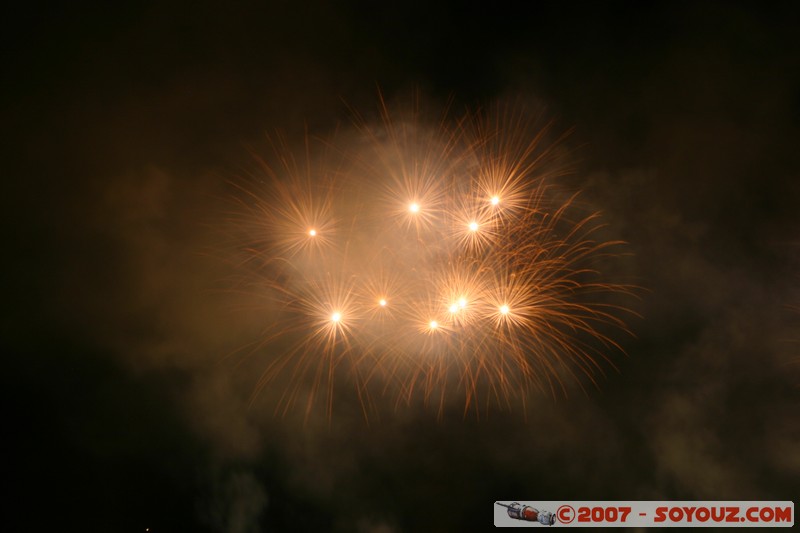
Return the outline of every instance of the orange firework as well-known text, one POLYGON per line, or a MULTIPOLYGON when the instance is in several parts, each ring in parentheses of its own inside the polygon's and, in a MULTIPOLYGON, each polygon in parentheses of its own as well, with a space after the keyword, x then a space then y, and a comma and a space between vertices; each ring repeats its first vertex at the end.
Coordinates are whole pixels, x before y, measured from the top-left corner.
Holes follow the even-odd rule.
POLYGON ((595 381, 609 361, 607 350, 622 351, 612 337, 614 330, 627 331, 623 318, 628 309, 613 303, 618 295, 632 295, 631 287, 606 280, 598 265, 622 243, 601 239, 597 214, 582 214, 574 196, 565 196, 551 182, 566 171, 557 151, 560 140, 548 141, 551 124, 540 125, 509 108, 426 124, 418 111, 393 113, 382 103, 378 123, 359 118, 356 141, 326 143, 337 147, 337 158, 328 150, 320 157, 307 141, 303 158, 296 159, 284 143, 276 144, 276 164, 266 163, 252 181, 264 187, 240 187, 237 223, 245 263, 258 258, 251 273, 277 308, 277 318, 252 352, 267 359, 257 390, 278 392, 277 407, 284 412, 302 397, 308 414, 323 390, 330 416, 335 386, 349 379, 367 415, 387 395, 395 407, 410 405, 419 399, 442 410, 454 397, 462 399, 465 412, 523 404, 533 390, 566 394, 565 377, 595 381))

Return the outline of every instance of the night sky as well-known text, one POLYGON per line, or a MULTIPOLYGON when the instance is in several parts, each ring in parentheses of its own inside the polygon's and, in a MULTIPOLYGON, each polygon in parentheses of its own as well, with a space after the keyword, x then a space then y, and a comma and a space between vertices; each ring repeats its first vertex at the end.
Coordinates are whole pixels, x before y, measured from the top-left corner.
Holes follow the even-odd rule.
POLYGON ((492 527, 494 500, 796 500, 800 492, 800 52, 796 9, 788 3, 535 3, 529 6, 468 2, 187 2, 162 1, 133 4, 31 3, 6 8, 2 23, 3 56, 2 333, 5 455, 3 528, 10 531, 198 532, 313 531, 465 531, 492 527), (640 287, 628 325, 635 336, 617 335, 626 355, 614 352, 598 387, 571 387, 569 395, 532 394, 527 411, 494 411, 479 420, 456 409, 399 408, 366 423, 359 406, 343 396, 330 417, 291 412, 276 418, 268 401, 249 403, 260 358, 235 367, 225 355, 252 341, 275 310, 222 290, 233 275, 215 224, 233 183, 255 171, 254 155, 268 150, 267 135, 331 137, 352 131, 353 110, 374 115, 380 91, 389 102, 416 94, 434 107, 477 108, 508 100, 541 109, 568 137, 562 142, 574 164, 562 187, 582 191, 582 202, 601 212, 610 233, 628 243, 616 276, 640 287))

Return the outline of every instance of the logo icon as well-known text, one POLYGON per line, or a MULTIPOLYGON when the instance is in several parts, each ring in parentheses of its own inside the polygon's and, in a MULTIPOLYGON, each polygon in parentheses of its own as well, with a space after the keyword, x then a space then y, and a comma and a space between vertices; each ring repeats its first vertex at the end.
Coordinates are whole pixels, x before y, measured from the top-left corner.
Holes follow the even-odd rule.
POLYGON ((553 526, 556 520, 556 516, 551 512, 547 511, 541 511, 535 508, 515 502, 509 504, 505 504, 497 501, 496 504, 506 508, 509 516, 514 519, 534 522, 538 522, 543 525, 553 526))

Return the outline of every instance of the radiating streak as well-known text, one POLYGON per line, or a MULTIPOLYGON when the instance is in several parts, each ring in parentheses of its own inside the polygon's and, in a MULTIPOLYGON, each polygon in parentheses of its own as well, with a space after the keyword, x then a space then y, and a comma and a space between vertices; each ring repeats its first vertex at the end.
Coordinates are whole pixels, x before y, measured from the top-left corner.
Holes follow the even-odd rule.
POLYGON ((262 340, 248 349, 269 353, 257 390, 265 391, 286 382, 276 400, 282 413, 303 398, 307 414, 318 397, 323 397, 330 414, 340 376, 349 377, 366 416, 371 402, 392 394, 397 406, 419 401, 443 405, 460 393, 466 409, 509 408, 535 391, 567 394, 566 380, 586 378, 593 385, 611 362, 607 351, 622 351, 611 330, 627 331, 624 318, 629 309, 612 301, 634 289, 605 279, 596 261, 614 256, 622 243, 601 239, 598 214, 584 214, 573 196, 565 196, 548 183, 561 172, 554 147, 544 141, 552 125, 536 129, 515 114, 471 114, 452 127, 444 123, 432 128, 413 114, 397 121, 383 104, 378 127, 361 125, 367 148, 359 147, 342 171, 306 147, 305 160, 279 151, 279 165, 263 164, 268 186, 263 194, 244 190, 234 209, 246 211, 231 218, 247 239, 239 265, 250 265, 274 315, 262 340))

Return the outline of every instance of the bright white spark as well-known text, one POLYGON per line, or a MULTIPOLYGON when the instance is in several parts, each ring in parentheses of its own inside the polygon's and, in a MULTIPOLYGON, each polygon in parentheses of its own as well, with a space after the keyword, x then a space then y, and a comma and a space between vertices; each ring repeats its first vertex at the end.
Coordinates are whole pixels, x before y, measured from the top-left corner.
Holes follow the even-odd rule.
POLYGON ((342 316, 340 312, 337 311, 332 314, 331 317, 332 322, 337 323, 341 320, 342 316))
POLYGON ((497 205, 501 202, 500 201, 499 197, 495 195, 495 196, 492 197, 490 201, 492 205, 496 206, 497 205))
POLYGON ((466 307, 467 305, 467 300, 463 297, 458 300, 458 306, 462 309, 466 307))
POLYGON ((458 305, 454 303, 449 306, 449 309, 450 313, 456 313, 459 311, 459 307, 458 305))
POLYGON ((438 322, 434 320, 431 320, 429 324, 430 329, 433 329, 431 330, 438 328, 438 322))
POLYGON ((504 315, 507 315, 510 311, 509 306, 504 304, 505 305, 500 306, 499 309, 500 313, 504 315))
POLYGON ((310 229, 308 233, 311 237, 313 237, 317 235, 317 231, 314 229, 310 229))
POLYGON ((378 302, 381 307, 385 307, 387 304, 387 300, 385 299, 380 299, 379 302, 378 302))
POLYGON ((414 202, 409 205, 409 210, 411 213, 415 213, 419 212, 420 208, 419 204, 418 204, 415 202, 414 202))
POLYGON ((474 232, 478 230, 479 226, 477 222, 473 221, 471 222, 470 222, 468 226, 470 230, 474 232))

